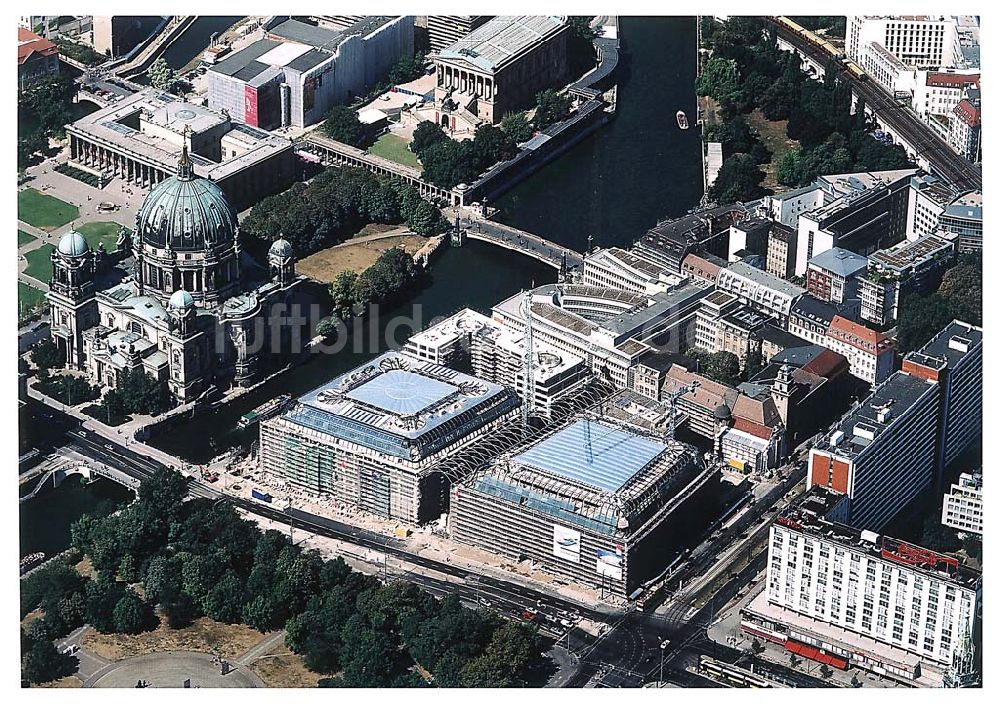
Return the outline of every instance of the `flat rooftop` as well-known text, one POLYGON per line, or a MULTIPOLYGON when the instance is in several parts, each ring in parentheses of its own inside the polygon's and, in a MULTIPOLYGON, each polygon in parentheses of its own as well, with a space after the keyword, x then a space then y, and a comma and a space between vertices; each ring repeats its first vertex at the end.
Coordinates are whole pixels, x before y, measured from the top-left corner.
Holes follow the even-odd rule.
POLYGON ((914 241, 904 241, 897 245, 873 253, 869 258, 869 262, 877 268, 887 270, 899 274, 903 273, 909 269, 922 263, 939 257, 954 250, 954 243, 934 234, 927 234, 914 241))
MULTIPOLYGON (((298 405, 283 416, 289 421, 343 438, 344 420, 350 420, 352 429, 360 426, 377 429, 408 439, 416 439, 460 418, 476 414, 475 408, 493 398, 509 393, 499 386, 462 373, 399 353, 386 353, 365 364, 318 387, 300 398, 298 405)), ((357 442, 359 437, 356 432, 349 440, 357 442)))
POLYGON ((441 51, 439 55, 441 60, 466 62, 485 72, 494 73, 515 60, 529 49, 542 43, 567 27, 565 16, 526 16, 500 16, 492 19, 441 51))
POLYGON ((866 269, 868 265, 868 258, 840 247, 834 247, 815 256, 808 261, 809 265, 846 278, 866 269))
MULTIPOLYGON (((806 293, 806 290, 772 274, 741 261, 733 263, 726 269, 734 275, 746 280, 751 281, 771 290, 776 291, 791 297, 798 297, 806 293)), ((720 281, 725 275, 724 270, 720 275, 720 281)))
POLYGON ((826 517, 845 496, 821 487, 813 487, 804 497, 802 502, 783 511, 774 523, 802 533, 838 543, 846 547, 907 568, 938 580, 949 581, 965 588, 974 588, 981 578, 982 573, 966 565, 958 558, 870 531, 826 519, 826 517))
POLYGON ((398 415, 410 415, 419 413, 437 404, 458 391, 456 386, 413 372, 402 370, 391 370, 367 382, 345 394, 347 398, 364 403, 388 413, 398 415))
POLYGON ((933 337, 930 341, 917 351, 911 352, 906 358, 938 370, 946 363, 948 367, 955 368, 972 351, 982 346, 983 338, 983 333, 982 329, 954 319, 940 332, 933 337))
MULTIPOLYGON (((149 88, 125 98, 121 101, 87 115, 68 126, 70 132, 157 167, 169 174, 174 174, 182 149, 181 135, 184 125, 190 124, 196 132, 220 125, 227 121, 220 114, 206 107, 188 103, 170 94, 149 88), (143 119, 177 133, 176 141, 131 127, 124 122, 140 113, 150 117, 140 119, 140 129, 143 119)), ((291 140, 231 121, 230 130, 223 136, 237 134, 248 150, 236 157, 214 162, 197 153, 191 154, 195 174, 217 182, 245 168, 292 148, 291 140)))
POLYGON ((839 455, 850 458, 860 455, 929 394, 936 394, 936 384, 897 370, 872 391, 870 395, 855 409, 843 417, 830 433, 817 442, 815 448, 829 450, 839 455), (843 436, 835 443, 831 443, 834 435, 843 436))
POLYGON ((581 419, 545 438, 513 458, 514 462, 532 467, 551 475, 609 493, 617 492, 634 476, 667 450, 665 445, 654 440, 598 421, 581 419))

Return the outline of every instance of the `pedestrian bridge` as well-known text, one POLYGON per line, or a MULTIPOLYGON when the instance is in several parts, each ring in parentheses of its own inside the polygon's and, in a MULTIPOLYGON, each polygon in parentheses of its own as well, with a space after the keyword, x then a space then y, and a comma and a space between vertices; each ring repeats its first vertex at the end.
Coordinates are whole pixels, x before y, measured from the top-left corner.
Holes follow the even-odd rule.
POLYGON ((583 255, 575 251, 531 233, 499 223, 477 219, 459 223, 461 236, 499 246, 525 255, 557 269, 569 271, 579 268, 583 262, 583 255))

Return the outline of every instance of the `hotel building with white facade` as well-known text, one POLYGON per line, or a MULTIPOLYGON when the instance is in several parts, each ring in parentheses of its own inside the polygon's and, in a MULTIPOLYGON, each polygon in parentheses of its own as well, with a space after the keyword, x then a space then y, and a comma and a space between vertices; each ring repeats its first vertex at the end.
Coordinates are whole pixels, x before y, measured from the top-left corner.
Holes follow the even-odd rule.
POLYGON ((923 686, 941 686, 946 670, 970 648, 981 604, 981 574, 953 558, 867 530, 858 529, 832 520, 838 513, 839 496, 827 491, 813 491, 800 505, 783 513, 770 528, 766 587, 743 609, 741 628, 746 632, 780 644, 793 651, 842 669, 857 667, 923 686))

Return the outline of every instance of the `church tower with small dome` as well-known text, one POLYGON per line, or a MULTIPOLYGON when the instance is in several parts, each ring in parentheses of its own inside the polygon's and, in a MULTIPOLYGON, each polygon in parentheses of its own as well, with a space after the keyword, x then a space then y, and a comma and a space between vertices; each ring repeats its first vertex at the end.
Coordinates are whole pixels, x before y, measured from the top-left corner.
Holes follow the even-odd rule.
POLYGON ((95 298, 95 256, 83 235, 73 229, 63 236, 51 254, 52 275, 48 297, 50 308, 51 331, 53 340, 64 355, 68 365, 79 367, 84 363, 83 331, 93 325, 97 318, 97 308, 95 298))

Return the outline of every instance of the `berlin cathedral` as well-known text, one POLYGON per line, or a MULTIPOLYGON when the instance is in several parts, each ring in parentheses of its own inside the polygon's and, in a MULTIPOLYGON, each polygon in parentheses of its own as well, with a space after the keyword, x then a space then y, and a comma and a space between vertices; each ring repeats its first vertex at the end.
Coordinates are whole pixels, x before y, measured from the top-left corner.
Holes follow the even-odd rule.
POLYGON ((153 186, 136 215, 136 231, 130 235, 123 229, 118 244, 121 267, 110 267, 111 256, 100 247, 94 252, 81 234, 73 230, 63 236, 52 255, 53 274, 48 297, 51 309, 51 334, 70 367, 85 371, 95 384, 115 387, 122 373, 140 368, 165 385, 179 404, 231 386, 246 387, 258 380, 273 359, 292 353, 292 341, 307 341, 310 322, 304 294, 306 279, 296 274, 293 247, 283 238, 271 243, 265 267, 256 262, 240 247, 238 216, 222 190, 212 181, 195 176, 185 145, 176 175, 153 186))

